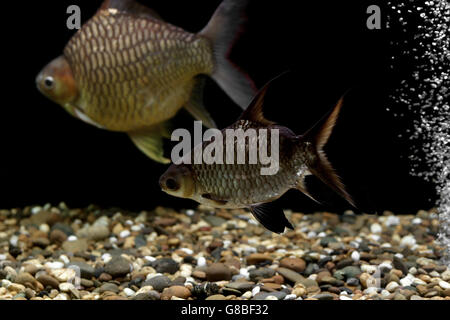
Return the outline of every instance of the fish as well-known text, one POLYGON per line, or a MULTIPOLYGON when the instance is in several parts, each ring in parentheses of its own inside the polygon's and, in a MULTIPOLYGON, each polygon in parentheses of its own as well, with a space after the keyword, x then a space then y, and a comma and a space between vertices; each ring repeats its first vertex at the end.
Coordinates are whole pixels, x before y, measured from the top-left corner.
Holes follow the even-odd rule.
POLYGON ((198 33, 191 33, 166 22, 153 10, 133 0, 105 0, 94 16, 81 27, 64 48, 63 54, 50 62, 36 77, 36 86, 42 94, 62 107, 74 117, 101 129, 128 134, 136 146, 150 158, 166 165, 171 161, 164 157, 163 138, 170 138, 170 121, 183 107, 210 129, 217 126, 203 103, 203 93, 205 77, 210 77, 224 90, 233 101, 243 109, 250 103, 256 91, 256 87, 248 75, 229 60, 229 53, 245 21, 244 13, 248 0, 223 0, 205 28, 198 33))
MULTIPOLYGON (((258 222, 272 232, 280 234, 293 227, 276 201, 284 195, 288 190, 297 189, 312 199, 316 201, 308 191, 305 184, 305 178, 311 175, 315 176, 355 207, 355 203, 333 168, 326 155, 324 149, 331 135, 343 104, 343 97, 336 106, 312 128, 302 135, 297 135, 288 128, 266 119, 263 113, 263 107, 267 91, 278 78, 267 84, 258 94, 248 108, 234 125, 220 131, 223 138, 223 161, 217 161, 213 163, 195 162, 195 151, 199 149, 205 151, 213 142, 222 143, 217 137, 199 144, 183 157, 182 163, 172 164, 159 180, 162 191, 174 197, 190 199, 213 208, 232 209, 249 209, 258 222), (227 136, 240 129, 245 130, 256 129, 259 139, 262 133, 261 128, 267 130, 266 135, 272 135, 277 131, 278 137, 279 169, 274 175, 263 175, 261 170, 267 165, 260 162, 250 164, 249 152, 252 139, 236 140, 231 145, 225 142, 227 136), (238 148, 244 145, 246 154, 246 163, 226 162, 227 148, 232 148, 235 158, 238 148)), ((271 153, 275 150, 272 144, 271 153)))

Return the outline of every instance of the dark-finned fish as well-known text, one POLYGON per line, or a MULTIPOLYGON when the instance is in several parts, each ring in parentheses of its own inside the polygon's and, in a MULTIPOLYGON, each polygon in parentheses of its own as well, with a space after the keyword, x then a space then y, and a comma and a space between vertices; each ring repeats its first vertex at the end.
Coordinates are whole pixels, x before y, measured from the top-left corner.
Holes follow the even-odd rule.
POLYGON ((168 137, 166 122, 184 107, 197 119, 202 121, 207 127, 215 127, 215 123, 203 105, 202 96, 204 75, 212 77, 237 104, 243 108, 247 106, 256 91, 251 80, 227 59, 227 55, 243 22, 242 16, 248 0, 224 0, 215 13, 208 25, 198 34, 190 33, 165 22, 152 10, 132 0, 106 0, 98 11, 70 40, 64 50, 64 54, 54 60, 41 71, 36 80, 39 90, 46 96, 63 107, 72 115, 88 123, 104 129, 128 133, 136 145, 151 158, 162 163, 171 162, 163 156, 162 137, 168 137))
MULTIPOLYGON (((342 98, 333 111, 305 134, 300 136, 294 134, 290 129, 276 124, 265 119, 262 110, 265 96, 270 84, 268 84, 257 96, 249 107, 235 124, 221 131, 223 138, 224 159, 221 164, 188 164, 172 165, 160 179, 160 185, 163 191, 173 196, 191 199, 203 204, 217 208, 249 208, 257 220, 269 230, 276 233, 283 233, 286 227, 293 229, 292 225, 285 216, 283 210, 277 207, 273 202, 279 198, 290 189, 297 189, 314 200, 307 190, 305 184, 305 176, 312 175, 317 177, 354 206, 352 199, 332 167, 323 150, 331 134, 343 104, 342 98), (270 135, 276 129, 279 133, 279 171, 274 175, 261 175, 261 169, 267 166, 259 162, 255 164, 228 164, 225 159, 227 153, 226 136, 230 134, 229 129, 257 129, 260 136, 260 129, 267 129, 270 135)), ((205 151, 214 140, 198 145, 205 151)), ((244 141, 246 153, 249 151, 250 138, 244 141)), ((236 140, 232 147, 235 155, 239 144, 236 140)), ((195 147, 188 156, 194 158, 195 147)))

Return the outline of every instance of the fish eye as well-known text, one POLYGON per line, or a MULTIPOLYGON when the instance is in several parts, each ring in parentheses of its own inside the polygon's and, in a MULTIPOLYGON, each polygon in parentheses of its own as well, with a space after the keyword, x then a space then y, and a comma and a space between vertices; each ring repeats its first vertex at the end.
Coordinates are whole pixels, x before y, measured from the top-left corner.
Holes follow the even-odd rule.
POLYGON ((46 79, 45 77, 44 84, 47 89, 52 89, 54 84, 54 80, 53 77, 47 77, 46 79))
POLYGON ((179 189, 179 187, 177 183, 174 179, 170 178, 168 179, 167 179, 165 183, 167 188, 172 191, 175 191, 179 189))

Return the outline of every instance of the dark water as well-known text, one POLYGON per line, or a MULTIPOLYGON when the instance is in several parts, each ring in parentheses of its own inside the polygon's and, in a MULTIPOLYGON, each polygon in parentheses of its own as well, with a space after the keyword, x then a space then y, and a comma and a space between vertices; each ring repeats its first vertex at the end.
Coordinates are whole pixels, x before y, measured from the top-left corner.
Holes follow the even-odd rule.
MULTIPOLYGON (((374 213, 388 209, 400 213, 414 213, 419 209, 434 206, 434 187, 409 173, 408 142, 398 138, 398 132, 409 124, 407 118, 396 118, 384 109, 388 98, 405 71, 389 69, 393 49, 390 45, 391 37, 401 37, 402 30, 367 30, 365 9, 378 1, 364 1, 354 4, 347 1, 326 1, 307 3, 287 0, 273 1, 252 1, 248 11, 249 25, 232 54, 232 59, 249 72, 259 87, 285 70, 294 70, 293 75, 268 95, 266 116, 287 126, 299 134, 305 131, 333 106, 344 92, 351 89, 335 132, 326 149, 332 162, 362 211, 374 213)), ((77 4, 81 7, 84 21, 94 13, 101 1, 82 1, 34 2, 27 5, 27 10, 19 10, 20 3, 6 2, 4 12, 21 12, 20 19, 15 18, 4 40, 9 45, 4 58, 8 88, 2 110, 0 173, 0 208, 65 201, 71 206, 84 206, 93 203, 105 206, 117 206, 132 209, 148 209, 159 205, 175 207, 194 207, 196 203, 172 198, 159 191, 158 178, 165 171, 165 167, 148 160, 133 146, 125 135, 102 131, 71 118, 61 108, 40 95, 34 84, 34 77, 44 65, 59 54, 72 34, 65 26, 67 16, 65 12, 68 5, 77 4)), ((152 5, 165 20, 191 31, 201 30, 220 1, 201 0, 193 1, 141 1, 152 5)), ((308 212, 319 210, 342 211, 348 208, 345 203, 314 179, 311 184, 312 192, 325 203, 321 207, 296 191, 288 193, 283 200, 285 206, 308 212)), ((207 87, 205 102, 220 126, 224 127, 234 122, 241 112, 211 80, 207 87)), ((178 120, 181 126, 192 127, 189 116, 182 111, 178 120)), ((408 56, 400 57, 408 68, 408 56)))

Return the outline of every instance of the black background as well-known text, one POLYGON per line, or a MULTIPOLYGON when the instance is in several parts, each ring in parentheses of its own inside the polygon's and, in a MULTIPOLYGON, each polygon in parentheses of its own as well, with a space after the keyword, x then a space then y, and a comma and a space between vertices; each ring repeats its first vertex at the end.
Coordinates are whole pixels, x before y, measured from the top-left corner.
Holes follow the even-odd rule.
MULTIPOLYGON (((380 213, 386 209, 401 213, 414 213, 419 209, 429 209, 434 203, 433 187, 409 175, 408 141, 397 137, 408 125, 408 118, 398 119, 384 109, 391 104, 388 98, 408 70, 408 65, 399 65, 391 70, 390 57, 397 54, 389 44, 391 39, 402 36, 399 30, 385 28, 386 20, 383 15, 383 30, 368 30, 366 26, 366 8, 375 1, 301 1, 283 0, 273 1, 253 0, 249 7, 247 28, 233 50, 231 58, 251 75, 258 87, 286 70, 294 71, 276 83, 267 97, 266 116, 301 134, 331 109, 343 93, 350 89, 340 119, 326 150, 332 163, 355 199, 361 212, 380 213)), ((108 207, 115 206, 133 210, 151 209, 159 205, 192 209, 197 205, 192 201, 173 198, 159 191, 158 178, 167 168, 149 160, 135 148, 125 134, 102 131, 71 117, 59 106, 43 97, 35 87, 35 77, 44 65, 60 54, 74 32, 66 29, 66 8, 73 3, 81 6, 83 22, 94 14, 102 1, 64 1, 7 2, 3 4, 3 82, 1 115, 0 208, 7 208, 64 201, 72 207, 82 207, 92 204, 108 207)), ((192 32, 202 30, 220 2, 216 0, 141 0, 157 11, 166 21, 192 32)), ((284 206, 306 212, 325 210, 337 212, 350 208, 346 203, 313 178, 309 183, 313 192, 324 204, 319 206, 297 191, 291 191, 283 198, 284 206)), ((205 104, 222 128, 236 121, 241 112, 211 80, 205 92, 205 104)), ((178 117, 191 126, 190 118, 183 110, 178 117)))

